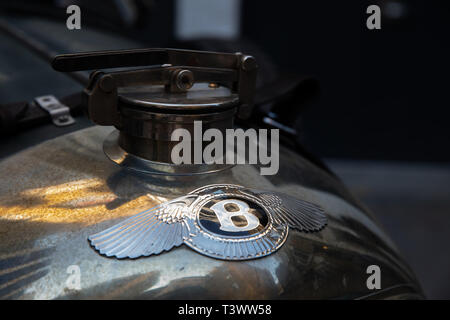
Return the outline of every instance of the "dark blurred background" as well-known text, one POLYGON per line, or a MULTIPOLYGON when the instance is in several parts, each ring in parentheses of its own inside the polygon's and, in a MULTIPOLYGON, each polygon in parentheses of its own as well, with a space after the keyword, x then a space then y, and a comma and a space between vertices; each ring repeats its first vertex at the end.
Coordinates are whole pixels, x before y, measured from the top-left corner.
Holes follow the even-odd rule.
MULTIPOLYGON (((450 170, 448 80, 450 50, 449 37, 450 2, 433 0, 337 1, 274 1, 206 0, 24 1, 0 1, 0 40, 0 105, 32 100, 36 96, 52 94, 60 98, 81 89, 81 85, 53 70, 21 41, 11 36, 11 32, 20 31, 43 44, 46 49, 55 53, 143 47, 178 47, 222 51, 240 51, 255 55, 261 67, 258 81, 260 87, 302 76, 309 76, 317 80, 320 88, 313 96, 283 108, 262 106, 258 112, 262 119, 272 119, 285 129, 285 139, 294 141, 322 159, 378 217, 415 271, 429 298, 450 298, 450 252, 447 247, 450 240, 450 170), (81 30, 66 30, 66 7, 70 4, 80 5, 82 14, 81 30), (368 30, 366 26, 366 10, 369 4, 379 4, 382 14, 381 30, 368 30)), ((2 135, 0 157, 4 157, 46 139, 91 125, 88 119, 80 115, 75 125, 59 129, 47 123, 2 135)))

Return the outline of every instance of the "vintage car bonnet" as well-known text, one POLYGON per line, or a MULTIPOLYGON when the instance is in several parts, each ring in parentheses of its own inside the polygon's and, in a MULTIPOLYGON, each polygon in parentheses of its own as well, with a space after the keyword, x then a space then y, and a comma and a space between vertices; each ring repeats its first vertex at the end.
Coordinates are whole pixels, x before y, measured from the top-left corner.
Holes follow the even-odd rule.
POLYGON ((81 70, 140 67, 146 68, 93 72, 84 93, 90 119, 99 125, 47 141, 5 159, 0 164, 0 298, 45 299, 118 299, 122 298, 155 299, 288 299, 422 298, 422 293, 412 272, 399 256, 394 246, 372 215, 350 195, 338 178, 286 147, 279 146, 279 172, 274 175, 261 175, 261 164, 174 164, 169 160, 175 146, 170 134, 179 127, 195 135, 195 121, 202 121, 201 133, 212 128, 222 132, 236 127, 235 118, 245 119, 251 114, 257 66, 255 58, 240 53, 230 54, 168 49, 143 49, 65 55, 55 58, 53 65, 58 71, 73 72, 81 70), (371 273, 374 268, 381 272, 380 288, 369 285, 371 273))

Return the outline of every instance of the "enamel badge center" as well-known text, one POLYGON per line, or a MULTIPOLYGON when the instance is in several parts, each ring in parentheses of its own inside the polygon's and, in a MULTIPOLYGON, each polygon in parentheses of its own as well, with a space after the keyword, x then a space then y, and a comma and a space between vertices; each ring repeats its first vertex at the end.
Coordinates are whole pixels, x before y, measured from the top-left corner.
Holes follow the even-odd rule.
POLYGON ((327 218, 322 208, 315 204, 283 194, 246 188, 240 185, 208 185, 195 190, 186 195, 167 202, 133 216, 114 226, 89 237, 92 246, 102 254, 119 258, 135 258, 157 254, 183 244, 204 255, 223 260, 245 260, 266 256, 278 250, 286 240, 290 229, 306 232, 320 231, 327 224, 327 218))

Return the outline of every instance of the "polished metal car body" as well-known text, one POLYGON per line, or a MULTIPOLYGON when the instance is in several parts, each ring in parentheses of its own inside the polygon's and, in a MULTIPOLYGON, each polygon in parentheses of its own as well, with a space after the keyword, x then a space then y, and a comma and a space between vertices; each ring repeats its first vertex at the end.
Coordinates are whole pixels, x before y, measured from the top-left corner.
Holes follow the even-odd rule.
POLYGON ((255 165, 239 165, 217 173, 180 177, 173 180, 133 172, 117 166, 104 156, 102 149, 103 142, 113 128, 96 126, 51 140, 7 158, 0 163, 0 294, 1 298, 39 299, 130 298, 160 299, 164 298, 209 299, 330 298, 334 299, 361 298, 419 298, 423 296, 416 279, 374 217, 354 199, 337 179, 298 155, 284 148, 280 149, 280 172, 274 176, 261 176, 255 165), (128 217, 206 185, 219 183, 239 185, 282 193, 320 206, 326 212, 328 225, 319 232, 309 233, 292 230, 283 246, 277 251, 262 258, 239 261, 220 260, 199 254, 184 245, 160 254, 136 259, 119 259, 105 257, 93 249, 88 242, 88 237, 116 224, 128 217), (380 266, 381 273, 381 290, 370 290, 367 285, 367 268, 372 265, 380 266), (70 286, 71 266, 78 266, 80 273, 80 289, 70 286))

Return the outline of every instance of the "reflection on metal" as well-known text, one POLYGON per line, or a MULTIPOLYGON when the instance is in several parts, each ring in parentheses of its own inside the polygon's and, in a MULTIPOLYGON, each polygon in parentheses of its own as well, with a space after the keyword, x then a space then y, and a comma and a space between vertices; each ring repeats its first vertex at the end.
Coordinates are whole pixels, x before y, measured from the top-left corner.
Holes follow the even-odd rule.
POLYGON ((210 185, 195 190, 186 195, 140 213, 108 229, 89 237, 91 244, 102 254, 119 258, 135 258, 157 254, 171 249, 184 243, 198 252, 211 257, 227 260, 246 260, 266 256, 278 250, 286 240, 289 227, 302 231, 318 231, 326 225, 327 219, 322 209, 317 205, 282 194, 255 190, 235 185, 210 185))
POLYGON ((126 169, 151 175, 166 176, 187 176, 212 173, 216 173, 233 167, 235 165, 223 164, 213 164, 209 165, 205 164, 185 164, 177 165, 165 162, 152 161, 129 153, 122 148, 118 143, 119 137, 119 133, 116 129, 108 136, 104 142, 103 147, 104 152, 109 159, 120 166, 126 169))
MULTIPOLYGON (((421 298, 421 290, 412 272, 400 257, 376 220, 365 212, 338 181, 300 156, 280 146, 280 170, 278 176, 261 176, 257 167, 250 165, 241 165, 213 174, 179 177, 172 181, 162 180, 158 176, 140 175, 116 166, 103 155, 102 143, 112 128, 97 126, 62 136, 16 154, 0 162, 0 288, 1 298, 34 299, 131 299, 321 299, 338 299, 363 297, 374 293, 367 289, 365 267, 369 264, 378 264, 383 271, 382 288, 398 287, 396 294, 414 293, 421 298), (187 194, 193 189, 212 184, 244 185, 249 188, 267 190, 274 194, 282 193, 321 206, 326 213, 327 225, 321 232, 300 232, 289 226, 289 235, 280 249, 264 258, 235 261, 215 259, 197 253, 185 245, 165 253, 141 259, 107 259, 88 246, 88 236, 102 231, 144 210, 187 194), (66 290, 67 267, 71 265, 79 265, 81 270, 81 291, 66 290), (41 268, 37 261, 45 261, 45 268, 41 268), (27 260, 15 259, 20 256, 27 260)), ((218 224, 210 210, 212 203, 206 205, 201 215, 201 227, 216 233, 218 224)), ((239 218, 236 225, 243 225, 239 218)))
POLYGON ((25 293, 25 288, 31 283, 45 276, 49 271, 49 265, 51 261, 51 256, 54 252, 54 248, 47 248, 49 249, 35 250, 31 249, 18 251, 11 255, 0 255, 0 299, 15 299, 25 293))

